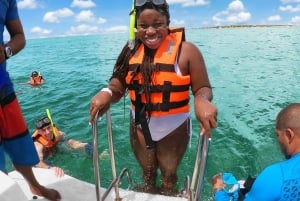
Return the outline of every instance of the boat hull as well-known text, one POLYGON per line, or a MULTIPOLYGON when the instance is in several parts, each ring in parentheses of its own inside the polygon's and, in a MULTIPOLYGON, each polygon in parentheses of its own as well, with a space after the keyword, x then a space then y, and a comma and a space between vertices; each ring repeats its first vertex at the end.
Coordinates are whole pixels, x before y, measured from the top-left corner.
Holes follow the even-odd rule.
MULTIPOLYGON (((96 194, 96 190, 95 185, 84 181, 82 181, 68 175, 66 175, 60 178, 55 176, 53 170, 44 169, 40 168, 33 168, 33 171, 39 183, 47 187, 57 189, 60 193, 62 197, 62 201, 97 201, 96 194)), ((5 174, 0 171, 0 200, 3 201, 48 201, 44 198, 39 196, 33 195, 30 191, 28 186, 22 175, 15 171, 10 172, 8 175, 5 174)), ((123 201, 186 201, 186 198, 164 196, 132 191, 131 190, 119 189, 119 194, 123 201)), ((107 196, 106 201, 115 201, 115 194, 113 189, 112 192, 107 196)), ((103 195, 105 191, 105 188, 101 188, 101 194, 103 195)))

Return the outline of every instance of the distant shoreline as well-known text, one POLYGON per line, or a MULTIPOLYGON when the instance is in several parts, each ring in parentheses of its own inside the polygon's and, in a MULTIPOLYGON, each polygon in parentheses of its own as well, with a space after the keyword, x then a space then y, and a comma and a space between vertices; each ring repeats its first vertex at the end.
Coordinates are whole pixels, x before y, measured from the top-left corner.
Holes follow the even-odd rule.
POLYGON ((300 25, 225 25, 223 26, 218 26, 202 27, 205 28, 219 29, 226 28, 255 28, 260 27, 258 28, 273 27, 296 27, 300 25))

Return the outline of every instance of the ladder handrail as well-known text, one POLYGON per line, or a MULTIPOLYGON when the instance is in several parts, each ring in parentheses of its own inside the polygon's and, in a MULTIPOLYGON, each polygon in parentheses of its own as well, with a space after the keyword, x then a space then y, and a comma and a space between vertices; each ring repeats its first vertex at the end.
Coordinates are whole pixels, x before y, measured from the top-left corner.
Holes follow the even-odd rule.
POLYGON ((208 151, 209 147, 209 144, 211 140, 212 139, 200 133, 199 136, 197 148, 197 153, 194 168, 191 184, 190 189, 190 191, 189 191, 191 195, 190 200, 192 201, 196 201, 200 200, 204 177, 206 167, 208 151), (197 185, 195 190, 195 185, 197 181, 197 185))
MULTIPOLYGON (((112 134, 112 127, 110 111, 109 108, 106 113, 107 126, 109 149, 110 153, 111 165, 113 179, 109 186, 101 198, 100 189, 101 188, 100 181, 99 169, 98 148, 98 143, 97 120, 96 118, 92 124, 93 130, 93 155, 94 171, 96 183, 96 189, 97 201, 104 201, 107 196, 110 192, 113 186, 115 189, 115 200, 118 201, 122 200, 119 194, 119 185, 121 180, 125 173, 127 173, 127 177, 130 185, 132 185, 132 181, 128 169, 124 168, 121 172, 117 178, 116 169, 113 141, 112 134)), ((206 166, 209 144, 211 139, 204 135, 199 134, 198 146, 197 147, 197 152, 193 174, 192 180, 190 185, 190 180, 189 176, 186 177, 185 186, 185 197, 190 201, 198 201, 201 196, 201 192, 203 184, 204 177, 206 166), (197 185, 195 189, 196 182, 197 185)))
POLYGON ((92 123, 93 139, 93 159, 94 173, 95 179, 96 195, 97 201, 100 201, 101 197, 101 191, 100 186, 101 188, 100 180, 99 167, 98 150, 98 141, 97 118, 97 114, 96 117, 92 123))
MULTIPOLYGON (((113 139, 112 134, 112 127, 110 111, 109 108, 106 113, 107 127, 108 140, 109 146, 110 155, 111 163, 112 172, 113 180, 117 179, 116 167, 114 153, 113 139)), ((114 184, 115 188, 116 200, 119 199, 120 199, 118 184, 114 184)))
POLYGON ((108 140, 111 164, 112 173, 113 179, 109 186, 104 193, 102 197, 101 196, 101 189, 99 169, 98 140, 98 128, 97 123, 98 119, 96 117, 95 119, 92 123, 93 137, 93 157, 94 171, 95 179, 96 193, 97 201, 104 201, 111 190, 113 186, 115 190, 115 200, 118 201, 123 200, 120 198, 119 191, 119 187, 120 181, 126 172, 129 184, 132 185, 132 181, 128 169, 124 168, 121 172, 119 176, 117 178, 114 150, 112 132, 112 128, 110 110, 108 109, 106 113, 107 128, 108 140))
MULTIPOLYGON (((102 201, 106 200, 105 199, 109 194, 112 189, 112 187, 117 186, 119 186, 120 183, 122 178, 123 178, 124 174, 126 173, 127 178, 130 185, 132 186, 132 180, 129 172, 127 168, 123 168, 123 169, 119 175, 118 178, 116 178, 112 181, 107 189, 104 193, 102 199, 102 201)), ((117 201, 123 200, 119 197, 114 199, 117 201)))
POLYGON ((201 196, 201 192, 203 187, 204 176, 206 168, 207 158, 209 147, 209 146, 211 139, 206 136, 204 136, 202 149, 202 153, 201 155, 202 161, 200 165, 200 170, 199 174, 197 187, 196 192, 196 200, 200 200, 201 196))

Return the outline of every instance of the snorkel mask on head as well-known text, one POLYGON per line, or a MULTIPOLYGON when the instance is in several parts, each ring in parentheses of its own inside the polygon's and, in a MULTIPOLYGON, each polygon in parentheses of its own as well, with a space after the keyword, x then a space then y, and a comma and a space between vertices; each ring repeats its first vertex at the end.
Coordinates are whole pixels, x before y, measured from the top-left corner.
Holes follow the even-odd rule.
POLYGON ((148 2, 150 2, 155 5, 162 5, 166 4, 166 0, 136 0, 135 2, 135 6, 137 7, 142 6, 148 2))
POLYGON ((164 7, 160 9, 160 12, 164 13, 167 17, 169 22, 170 15, 169 17, 169 8, 167 3, 166 0, 133 0, 132 3, 132 9, 130 13, 130 17, 129 36, 128 46, 131 50, 134 48, 135 42, 135 36, 136 20, 137 12, 140 13, 142 8, 147 6, 144 5, 147 4, 147 3, 153 6, 151 7, 153 8, 162 6, 164 7))

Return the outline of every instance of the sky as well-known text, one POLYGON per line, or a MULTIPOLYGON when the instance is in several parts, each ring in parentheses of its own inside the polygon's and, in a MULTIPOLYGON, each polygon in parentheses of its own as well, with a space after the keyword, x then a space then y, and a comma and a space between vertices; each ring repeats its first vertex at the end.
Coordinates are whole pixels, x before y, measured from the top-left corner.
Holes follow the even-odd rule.
MULTIPOLYGON (((129 13, 132 7, 132 0, 17 0, 19 10, 19 14, 22 22, 26 37, 27 38, 56 37, 76 35, 85 35, 106 33, 113 32, 128 32, 129 22, 129 13)), ((183 26, 187 28, 208 27, 212 26, 229 25, 300 25, 300 0, 168 0, 171 18, 171 26, 183 26)))

